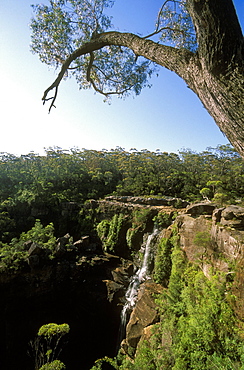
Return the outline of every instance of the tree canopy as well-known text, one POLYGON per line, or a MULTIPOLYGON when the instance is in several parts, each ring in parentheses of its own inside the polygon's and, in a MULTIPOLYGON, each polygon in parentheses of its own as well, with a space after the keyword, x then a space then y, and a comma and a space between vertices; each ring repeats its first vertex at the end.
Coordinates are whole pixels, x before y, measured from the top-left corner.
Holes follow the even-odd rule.
POLYGON ((211 0, 207 2, 203 0, 165 0, 159 10, 154 30, 148 35, 141 36, 130 33, 122 33, 114 30, 111 18, 106 14, 115 1, 109 0, 50 0, 50 6, 40 4, 33 6, 35 16, 31 21, 32 37, 32 51, 38 54, 41 61, 60 70, 56 80, 44 91, 43 102, 50 101, 50 109, 54 106, 61 80, 69 75, 74 76, 81 88, 91 88, 104 95, 106 100, 113 94, 125 96, 132 92, 138 95, 142 88, 149 85, 149 78, 159 65, 165 67, 179 75, 198 96, 218 125, 242 156, 244 154, 243 99, 243 37, 241 29, 232 0, 211 0), (53 89, 55 95, 48 96, 53 89))
POLYGON ((100 151, 74 148, 68 151, 58 147, 46 149, 46 155, 42 156, 32 153, 18 157, 7 153, 0 153, 0 179, 2 185, 0 191, 0 203, 2 207, 16 206, 19 210, 22 204, 40 207, 45 203, 54 206, 64 202, 75 202, 82 203, 88 199, 96 199, 101 198, 114 192, 119 195, 164 195, 183 198, 190 201, 199 200, 203 197, 199 191, 203 188, 208 188, 211 199, 219 188, 233 201, 243 196, 244 186, 243 182, 244 174, 244 165, 238 153, 229 145, 221 145, 216 148, 208 148, 199 154, 189 149, 183 150, 178 154, 158 151, 152 152, 146 149, 139 151, 133 148, 128 152, 118 146, 114 149, 100 151))

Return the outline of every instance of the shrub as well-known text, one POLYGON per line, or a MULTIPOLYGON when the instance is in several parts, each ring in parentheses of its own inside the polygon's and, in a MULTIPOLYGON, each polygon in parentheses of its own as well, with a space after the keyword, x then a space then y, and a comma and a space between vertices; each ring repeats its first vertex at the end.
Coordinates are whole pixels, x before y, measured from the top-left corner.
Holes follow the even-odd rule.
POLYGON ((153 218, 153 222, 154 221, 158 228, 163 229, 161 228, 166 228, 171 225, 172 221, 172 219, 174 219, 176 215, 172 215, 165 212, 159 212, 158 215, 153 218))
POLYGON ((39 330, 37 335, 40 336, 42 336, 47 339, 50 339, 54 337, 60 337, 60 339, 63 335, 68 334, 70 329, 68 324, 61 324, 59 325, 54 323, 50 323, 42 326, 39 330))
POLYGON ((105 241, 107 237, 109 232, 110 222, 107 220, 102 220, 97 226, 97 232, 99 237, 102 242, 104 242, 105 241))
POLYGON ((206 231, 202 232, 200 232, 196 233, 195 237, 193 241, 196 246, 200 247, 204 247, 206 249, 211 243, 211 239, 210 234, 206 231))
POLYGON ((105 220, 102 221, 98 224, 97 229, 98 235, 100 239, 102 242, 104 251, 107 252, 112 253, 116 253, 117 248, 118 246, 121 242, 122 237, 121 233, 124 225, 125 223, 125 218, 124 216, 121 212, 119 215, 117 214, 114 215, 111 221, 105 220))
POLYGON ((126 240, 127 244, 131 250, 137 250, 138 248, 137 244, 141 242, 143 234, 145 231, 149 220, 151 220, 151 210, 149 209, 141 209, 139 210, 134 210, 132 216, 132 227, 127 230, 126 236, 126 240))
POLYGON ((63 324, 49 323, 41 326, 34 341, 30 341, 30 346, 34 357, 36 370, 60 370, 65 369, 64 364, 56 359, 62 350, 63 343, 61 341, 62 338, 69 333, 70 329, 69 325, 65 323, 63 324))
POLYGON ((117 360, 115 359, 110 358, 106 356, 105 357, 100 359, 96 360, 94 366, 90 369, 93 370, 100 370, 104 369, 103 363, 104 365, 105 363, 105 369, 106 367, 107 369, 106 364, 110 364, 108 365, 110 369, 119 369, 119 367, 117 365, 117 360))
POLYGON ((133 212, 133 218, 132 222, 135 227, 139 227, 144 230, 145 229, 149 219, 150 219, 151 214, 151 210, 150 209, 142 208, 143 209, 138 209, 133 212))
POLYGON ((29 231, 21 233, 19 239, 13 238, 9 244, 3 243, 0 242, 0 271, 12 270, 16 271, 22 267, 27 259, 28 255, 28 251, 25 250, 25 242, 31 241, 37 244, 41 247, 50 251, 53 252, 56 244, 56 239, 54 235, 54 227, 52 223, 51 223, 44 227, 38 219, 37 219, 34 226, 29 231))
POLYGON ((168 284, 171 272, 172 265, 171 256, 172 249, 172 245, 169 239, 167 238, 162 238, 160 241, 156 255, 155 260, 154 278, 155 282, 159 283, 166 287, 168 284))
POLYGON ((58 360, 54 360, 53 362, 44 364, 39 370, 65 370, 66 368, 66 366, 62 362, 58 360))

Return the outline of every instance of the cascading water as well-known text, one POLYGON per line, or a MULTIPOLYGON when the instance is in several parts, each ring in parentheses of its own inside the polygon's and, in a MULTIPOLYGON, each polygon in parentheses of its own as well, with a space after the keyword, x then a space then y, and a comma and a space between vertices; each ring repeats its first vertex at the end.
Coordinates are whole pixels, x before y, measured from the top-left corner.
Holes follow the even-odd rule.
POLYGON ((151 247, 154 237, 158 234, 158 230, 154 227, 153 233, 148 236, 145 248, 144 256, 143 260, 142 265, 132 277, 130 283, 126 292, 125 297, 126 301, 123 308, 121 312, 121 322, 119 331, 118 342, 118 347, 117 345, 118 350, 123 339, 125 335, 125 331, 126 325, 128 321, 129 315, 135 304, 137 300, 137 294, 141 283, 150 278, 149 273, 149 267, 151 259, 151 247))

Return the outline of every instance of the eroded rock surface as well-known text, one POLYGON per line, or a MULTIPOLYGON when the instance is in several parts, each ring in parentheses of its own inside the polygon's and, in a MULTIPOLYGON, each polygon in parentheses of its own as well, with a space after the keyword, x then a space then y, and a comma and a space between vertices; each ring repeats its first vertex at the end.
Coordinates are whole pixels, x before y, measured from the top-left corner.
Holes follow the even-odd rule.
MULTIPOLYGON (((189 207, 181 214, 176 218, 175 223, 178 231, 180 246, 185 253, 188 260, 197 264, 202 270, 206 277, 210 277, 213 271, 221 271, 227 279, 234 279, 233 288, 233 292, 238 298, 238 302, 235 303, 235 310, 240 318, 244 319, 244 276, 243 272, 244 264, 244 230, 243 223, 244 207, 232 206, 217 208, 214 204, 206 203, 198 203, 189 207), (236 273, 233 272, 233 262, 236 266, 236 273)), ((156 284, 145 283, 141 287, 137 303, 131 314, 126 330, 126 337, 121 346, 123 352, 132 357, 135 355, 138 345, 145 339, 149 339, 153 332, 154 324, 158 319, 152 291, 155 289, 154 293, 160 292, 161 287, 156 284)), ((161 233, 161 237, 168 238, 173 235, 171 226, 161 233)), ((164 345, 170 345, 172 339, 166 336, 164 339, 164 345)))
POLYGON ((159 318, 155 302, 156 295, 162 292, 162 287, 158 284, 151 281, 147 281, 141 285, 138 294, 138 299, 134 309, 133 310, 126 328, 126 337, 122 344, 122 348, 125 353, 135 353, 137 345, 140 339, 144 332, 144 329, 148 327, 157 322, 159 318))

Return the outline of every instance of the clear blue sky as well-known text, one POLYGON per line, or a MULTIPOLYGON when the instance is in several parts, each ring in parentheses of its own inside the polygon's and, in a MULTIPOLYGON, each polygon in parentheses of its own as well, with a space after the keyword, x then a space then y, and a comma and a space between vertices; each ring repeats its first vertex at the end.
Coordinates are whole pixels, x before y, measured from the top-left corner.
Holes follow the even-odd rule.
MULTIPOLYGON (((103 97, 91 91, 80 91, 74 80, 69 79, 61 83, 58 98, 56 102, 57 109, 48 114, 48 107, 42 105, 41 99, 43 92, 53 81, 55 77, 55 72, 39 61, 37 56, 30 53, 30 31, 28 26, 32 13, 30 4, 47 1, 27 0, 0 0, 0 51, 1 85, 0 115, 1 119, 0 152, 5 152, 21 155, 32 151, 43 154, 43 147, 57 146, 67 149, 74 147, 99 150, 104 148, 108 150, 119 146, 128 150, 132 148, 176 152, 184 148, 189 148, 198 152, 209 146, 215 147, 219 144, 225 144, 229 142, 222 134, 199 100, 180 78, 165 69, 160 68, 160 76, 152 79, 153 85, 151 89, 144 89, 139 97, 122 99, 113 98, 111 106, 103 102, 103 97)), ((113 23, 116 30, 125 31, 147 33, 151 32, 162 0, 116 0, 112 13, 114 17, 113 23)), ((244 0, 234 0, 238 15, 243 26, 244 20, 244 0)))

